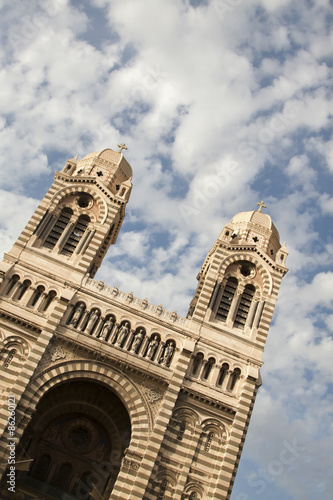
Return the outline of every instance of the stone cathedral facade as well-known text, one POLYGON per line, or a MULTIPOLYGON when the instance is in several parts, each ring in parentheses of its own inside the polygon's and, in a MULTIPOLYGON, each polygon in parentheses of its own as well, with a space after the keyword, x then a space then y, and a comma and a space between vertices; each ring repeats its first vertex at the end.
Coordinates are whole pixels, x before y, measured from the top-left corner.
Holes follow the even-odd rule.
POLYGON ((281 281, 287 270, 285 266, 287 252, 270 217, 262 212, 262 202, 258 210, 239 213, 225 226, 208 254, 198 275, 198 285, 186 318, 98 281, 93 279, 110 245, 116 242, 131 192, 132 168, 121 153, 106 149, 79 160, 75 158, 67 161, 11 250, 5 255, 1 267, 0 309, 1 381, 0 443, 1 499, 27 500, 42 499, 82 500, 229 499, 258 389, 261 384, 260 371, 262 356, 281 281))

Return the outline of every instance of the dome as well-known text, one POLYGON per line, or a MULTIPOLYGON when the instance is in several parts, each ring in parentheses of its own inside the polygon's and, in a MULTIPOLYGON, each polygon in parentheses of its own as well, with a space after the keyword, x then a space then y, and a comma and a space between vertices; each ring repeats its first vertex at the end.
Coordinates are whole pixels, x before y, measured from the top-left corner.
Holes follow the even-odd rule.
POLYGON ((124 175, 127 179, 131 179, 133 175, 132 169, 131 167, 124 157, 122 153, 113 151, 113 150, 108 148, 103 150, 91 153, 85 156, 80 162, 84 162, 85 165, 88 162, 93 160, 94 158, 98 158, 102 160, 116 165, 120 168, 124 175))
POLYGON ((257 210, 255 211, 241 212, 235 215, 231 220, 231 224, 240 225, 251 223, 261 227, 268 230, 271 230, 276 237, 278 241, 280 240, 279 233, 274 225, 270 216, 257 210))

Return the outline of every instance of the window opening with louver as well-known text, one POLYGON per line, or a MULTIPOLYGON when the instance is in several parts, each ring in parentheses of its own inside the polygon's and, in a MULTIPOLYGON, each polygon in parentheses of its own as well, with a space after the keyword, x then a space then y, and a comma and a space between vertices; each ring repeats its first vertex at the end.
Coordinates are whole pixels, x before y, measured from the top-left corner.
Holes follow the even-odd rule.
POLYGON ((48 474, 51 462, 51 458, 47 455, 42 455, 39 459, 36 465, 31 474, 34 477, 40 480, 41 481, 46 481, 48 474))
POLYGON ((221 321, 226 321, 230 307, 236 291, 238 283, 237 279, 231 276, 228 280, 225 286, 221 300, 217 311, 216 318, 221 321))
POLYGON ((68 255, 72 255, 79 242, 83 235, 87 227, 90 220, 88 216, 83 215, 79 217, 79 218, 73 230, 70 235, 61 251, 61 254, 68 255))
POLYGON ((48 248, 53 249, 58 241, 64 230, 68 224, 73 213, 71 209, 67 208, 64 208, 61 213, 59 217, 51 230, 44 242, 43 246, 48 248))
POLYGON ((239 305, 236 315, 234 325, 236 327, 243 329, 245 325, 247 317, 248 317, 249 311, 255 291, 254 285, 246 285, 242 294, 239 305))

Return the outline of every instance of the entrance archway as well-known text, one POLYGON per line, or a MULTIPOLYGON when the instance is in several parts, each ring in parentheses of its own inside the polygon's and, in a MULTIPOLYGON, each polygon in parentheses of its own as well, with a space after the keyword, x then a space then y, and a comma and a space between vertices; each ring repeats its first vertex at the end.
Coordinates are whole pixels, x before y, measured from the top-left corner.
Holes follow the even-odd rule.
POLYGON ((126 408, 117 395, 107 388, 97 383, 82 380, 61 383, 47 391, 37 405, 35 414, 23 436, 21 442, 28 456, 34 459, 29 472, 19 472, 17 479, 17 491, 37 495, 39 499, 88 500, 93 489, 97 489, 102 498, 109 498, 120 468, 122 458, 131 438, 131 423, 126 408))

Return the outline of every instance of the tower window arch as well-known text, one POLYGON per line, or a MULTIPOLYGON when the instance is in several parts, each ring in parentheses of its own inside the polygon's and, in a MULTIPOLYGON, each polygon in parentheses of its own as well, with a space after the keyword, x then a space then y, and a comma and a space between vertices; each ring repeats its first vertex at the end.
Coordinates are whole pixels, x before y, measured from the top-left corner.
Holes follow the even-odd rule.
POLYGON ((203 353, 198 353, 195 357, 192 367, 192 375, 194 376, 198 376, 200 368, 201 368, 203 361, 204 357, 203 353))
POLYGON ((71 233, 63 247, 60 253, 68 256, 72 255, 77 246, 86 230, 89 223, 91 219, 86 215, 81 215, 77 221, 71 233))
POLYGON ((231 305, 233 299, 238 285, 238 280, 234 277, 230 277, 227 281, 223 293, 216 315, 216 319, 225 322, 227 318, 231 305))
POLYGON ((39 285, 36 289, 32 297, 31 302, 31 307, 34 307, 45 290, 45 287, 41 285, 39 285))
POLYGON ((241 297, 234 322, 234 326, 243 329, 245 325, 246 320, 248 316, 250 308, 253 298, 255 291, 255 287, 249 283, 245 287, 241 297))
POLYGON ((227 363, 223 363, 220 370, 217 383, 218 386, 222 386, 222 385, 225 380, 229 370, 229 366, 227 363))
POLYGON ((19 300, 17 301, 21 300, 28 289, 31 285, 31 281, 29 280, 24 280, 20 287, 18 291, 17 297, 14 297, 14 299, 19 300))
POLYGON ((45 240, 43 246, 50 249, 53 249, 64 231, 69 222, 72 215, 73 215, 73 211, 69 208, 65 207, 61 212, 58 218, 45 240))
POLYGON ((229 386, 229 391, 233 392, 236 391, 241 374, 241 370, 239 368, 235 368, 233 372, 230 377, 229 386))
POLYGON ((10 294, 13 290, 15 286, 19 281, 20 279, 19 275, 15 274, 10 278, 9 282, 8 287, 6 291, 6 296, 9 296, 10 294))
POLYGON ((203 380, 208 380, 209 377, 211 373, 212 369, 215 364, 215 359, 211 357, 212 358, 209 358, 205 366, 202 377, 203 380))
POLYGON ((54 290, 51 290, 48 294, 45 300, 45 301, 42 306, 42 311, 45 312, 47 310, 51 303, 53 301, 57 294, 56 293, 54 290))

